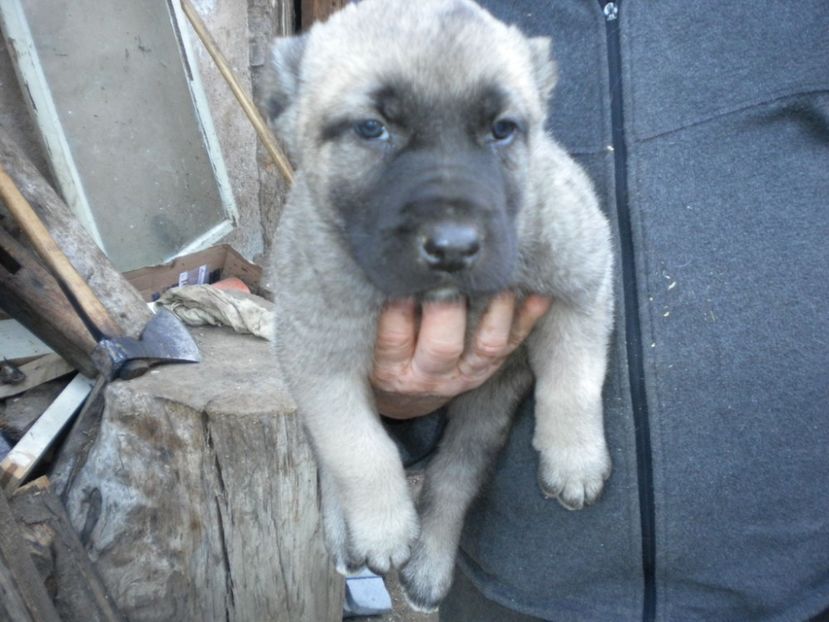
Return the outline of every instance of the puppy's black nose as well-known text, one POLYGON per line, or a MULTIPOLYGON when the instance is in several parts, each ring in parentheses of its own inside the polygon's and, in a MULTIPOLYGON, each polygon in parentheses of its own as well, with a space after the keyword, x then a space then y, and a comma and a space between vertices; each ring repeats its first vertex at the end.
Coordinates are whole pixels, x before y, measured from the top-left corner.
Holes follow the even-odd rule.
POLYGON ((431 225, 424 230, 421 240, 421 255, 425 263, 433 270, 448 272, 456 272, 470 267, 475 263, 480 251, 480 236, 477 228, 469 224, 445 222, 431 225))

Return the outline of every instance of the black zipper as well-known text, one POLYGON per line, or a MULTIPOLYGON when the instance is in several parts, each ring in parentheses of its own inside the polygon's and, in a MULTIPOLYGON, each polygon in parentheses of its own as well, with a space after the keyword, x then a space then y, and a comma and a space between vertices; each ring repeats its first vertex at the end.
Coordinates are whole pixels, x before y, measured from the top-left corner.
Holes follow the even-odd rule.
POLYGON ((614 151, 616 207, 619 229, 623 286, 623 302, 625 315, 626 348, 629 370, 629 380, 636 438, 638 487, 641 523, 643 577, 644 581, 643 610, 643 622, 650 622, 655 619, 656 594, 655 577, 655 539, 654 535, 655 513, 653 490, 653 472, 650 431, 644 372, 643 344, 639 314, 639 301, 632 229, 628 199, 627 153, 625 140, 619 20, 620 1, 599 0, 605 17, 611 102, 612 139, 614 151))

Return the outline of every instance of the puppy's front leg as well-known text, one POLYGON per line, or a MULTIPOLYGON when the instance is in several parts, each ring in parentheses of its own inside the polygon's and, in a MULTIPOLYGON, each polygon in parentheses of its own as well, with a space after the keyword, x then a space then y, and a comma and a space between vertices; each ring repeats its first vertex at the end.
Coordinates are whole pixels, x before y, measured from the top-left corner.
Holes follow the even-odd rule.
POLYGON ((401 570, 400 577, 408 602, 416 611, 434 611, 448 592, 452 582, 456 553, 466 512, 479 491, 499 451, 505 442, 516 406, 531 385, 532 377, 522 351, 515 353, 498 374, 479 388, 459 396, 449 405, 448 424, 437 452, 427 467, 424 485, 418 504, 421 518, 421 532, 410 560, 401 570))
POLYGON ((606 298, 589 310, 580 310, 563 301, 557 302, 539 323, 527 343, 532 368, 536 376, 535 432, 532 445, 540 452, 539 485, 546 496, 556 497, 566 509, 576 510, 594 502, 599 496, 612 467, 604 435, 601 393, 607 366, 607 349, 612 317, 611 302, 606 298))
POLYGON ((337 563, 353 568, 366 565, 374 572, 382 574, 404 563, 409 557, 411 545, 418 532, 418 521, 397 449, 381 425, 365 380, 349 375, 329 378, 296 398, 324 474, 323 494, 337 496, 323 502, 323 512, 341 511, 343 517, 325 516, 328 544, 341 549, 345 539, 347 559, 338 559, 343 551, 331 551, 337 563), (344 519, 346 535, 330 532, 341 528, 344 519))

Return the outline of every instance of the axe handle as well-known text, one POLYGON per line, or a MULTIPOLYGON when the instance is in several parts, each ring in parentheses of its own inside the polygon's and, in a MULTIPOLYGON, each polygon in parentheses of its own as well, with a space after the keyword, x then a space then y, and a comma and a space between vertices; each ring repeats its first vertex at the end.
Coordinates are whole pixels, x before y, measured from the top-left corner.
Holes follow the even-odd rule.
POLYGON ((90 321, 103 333, 108 336, 116 336, 121 332, 87 283, 74 267, 57 244, 32 207, 23 196, 7 173, 0 166, 0 194, 8 209, 32 243, 35 249, 59 281, 67 288, 90 321))
POLYGON ((95 340, 77 314, 72 312, 72 305, 52 274, 38 261, 33 251, 19 243, 4 229, 0 227, 0 307, 17 320, 85 375, 94 377, 96 370, 89 355, 96 347, 95 340))

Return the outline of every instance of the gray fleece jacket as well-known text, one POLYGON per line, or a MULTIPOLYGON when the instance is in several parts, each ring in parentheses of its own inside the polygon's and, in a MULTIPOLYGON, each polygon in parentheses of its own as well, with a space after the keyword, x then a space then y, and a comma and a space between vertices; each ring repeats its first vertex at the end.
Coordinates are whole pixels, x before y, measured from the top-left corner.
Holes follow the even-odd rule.
POLYGON ((718 2, 699 0, 485 0, 484 7, 531 34, 552 35, 561 77, 551 104, 552 132, 589 171, 614 227, 618 254, 618 318, 605 393, 605 422, 615 470, 602 499, 593 507, 573 513, 542 497, 535 483, 537 458, 531 447, 532 402, 525 402, 491 482, 468 517, 459 563, 464 573, 488 599, 510 609, 546 620, 780 620, 808 620, 829 608, 829 190, 829 4, 824 0, 758 0, 754 2, 718 2))

